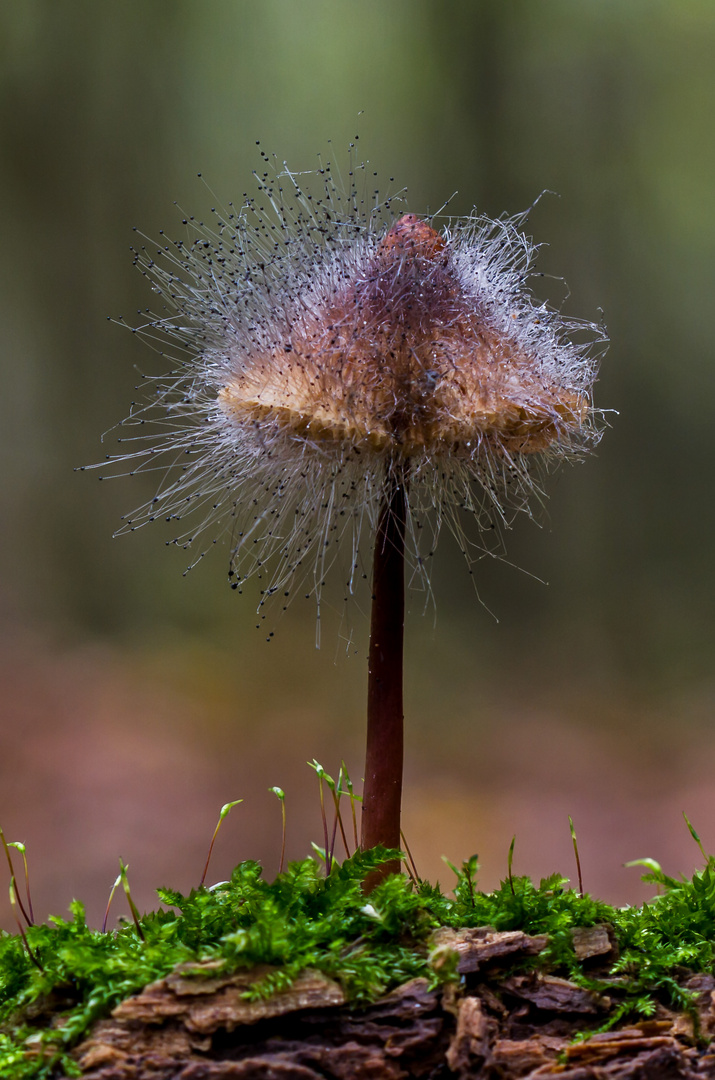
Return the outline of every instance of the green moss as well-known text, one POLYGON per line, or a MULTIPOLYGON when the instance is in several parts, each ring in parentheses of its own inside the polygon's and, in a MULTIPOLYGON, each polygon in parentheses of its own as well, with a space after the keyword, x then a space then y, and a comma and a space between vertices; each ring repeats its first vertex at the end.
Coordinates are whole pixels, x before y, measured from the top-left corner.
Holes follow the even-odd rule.
POLYGON ((50 1078, 56 1070, 77 1071, 67 1053, 86 1033, 91 1024, 120 1001, 188 960, 222 960, 227 971, 268 963, 277 971, 250 990, 252 997, 265 996, 286 985, 305 967, 314 968, 339 981, 356 1006, 419 974, 435 982, 455 977, 454 965, 430 966, 429 935, 436 926, 489 926, 549 935, 549 948, 532 962, 588 986, 616 991, 619 1005, 609 1019, 611 1024, 627 1014, 649 1015, 659 999, 682 1009, 692 1008, 692 999, 681 986, 683 971, 712 971, 715 960, 715 858, 689 880, 670 879, 652 861, 645 879, 658 885, 663 894, 640 908, 617 909, 567 888, 567 880, 556 874, 535 885, 526 877, 509 878, 492 894, 476 889, 476 858, 458 870, 454 894, 448 897, 437 887, 398 876, 388 878, 366 898, 360 885, 369 871, 396 853, 377 849, 346 860, 325 877, 317 859, 295 862, 272 882, 265 881, 259 864, 248 860, 235 868, 230 881, 184 895, 166 888, 158 891, 163 907, 106 934, 88 928, 81 903, 71 904, 71 919, 52 918, 48 924, 27 927, 26 936, 0 934, 0 1075, 11 1080, 50 1078), (612 925, 621 953, 608 974, 595 981, 574 957, 570 929, 606 922, 612 925), (27 1058, 28 1046, 43 1049, 44 1056, 27 1058))

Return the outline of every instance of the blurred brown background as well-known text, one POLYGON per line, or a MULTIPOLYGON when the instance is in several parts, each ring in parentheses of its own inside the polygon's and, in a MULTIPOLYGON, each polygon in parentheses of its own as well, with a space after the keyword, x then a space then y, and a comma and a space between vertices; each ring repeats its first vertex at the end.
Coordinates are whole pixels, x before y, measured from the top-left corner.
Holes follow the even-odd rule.
MULTIPOLYGON (((442 854, 457 862, 479 851, 484 888, 505 874, 508 843, 516 832, 515 873, 574 873, 567 814, 577 823, 586 888, 612 902, 634 902, 650 893, 624 861, 651 855, 670 873, 690 872, 700 857, 680 817, 683 809, 715 851, 715 681, 713 677, 713 287, 715 276, 715 7, 707 0, 288 0, 64 0, 0 2, 0 113, 2 449, 0 821, 9 839, 27 842, 37 915, 63 913, 73 896, 83 897, 96 924, 122 855, 139 905, 152 905, 154 886, 196 884, 221 803, 242 797, 220 834, 211 876, 216 881, 240 858, 259 857, 273 873, 280 851, 280 809, 268 786, 286 789, 290 857, 301 857, 321 837, 317 785, 304 761, 316 757, 333 774, 344 756, 356 780, 362 768, 366 625, 360 617, 349 656, 334 619, 316 652, 314 610, 297 606, 279 621, 270 646, 255 628, 253 597, 226 588, 227 551, 216 551, 185 579, 183 553, 165 547, 161 526, 113 541, 119 516, 152 494, 141 478, 103 483, 72 468, 103 457, 99 436, 126 414, 139 367, 158 372, 162 362, 135 338, 106 321, 152 303, 146 282, 131 266, 132 225, 152 236, 181 227, 174 200, 200 217, 214 199, 195 175, 201 171, 220 201, 240 200, 259 161, 256 140, 297 169, 311 169, 330 138, 338 163, 353 135, 379 175, 407 186, 410 210, 435 209, 456 190, 451 211, 522 211, 546 188, 529 224, 542 249, 535 291, 579 317, 606 320, 612 341, 597 391, 597 404, 618 410, 596 456, 551 478, 542 528, 520 521, 508 541, 511 564, 481 563, 476 600, 455 547, 444 536, 434 570, 435 609, 414 598, 407 636, 407 790, 403 825, 422 875, 451 882, 442 854)), ((0 926, 14 923, 1 887, 0 926)))

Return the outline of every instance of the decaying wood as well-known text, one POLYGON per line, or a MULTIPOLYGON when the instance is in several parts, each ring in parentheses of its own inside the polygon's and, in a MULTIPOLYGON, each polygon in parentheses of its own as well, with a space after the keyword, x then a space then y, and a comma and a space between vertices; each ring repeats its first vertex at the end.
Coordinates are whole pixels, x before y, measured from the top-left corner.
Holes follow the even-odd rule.
POLYGON ((317 972, 306 970, 287 988, 274 993, 268 998, 251 1001, 243 997, 247 991, 275 971, 265 965, 227 976, 209 976, 210 965, 181 965, 165 978, 146 987, 138 994, 121 1003, 112 1013, 116 1020, 155 1024, 170 1018, 177 1020, 188 1032, 200 1034, 211 1034, 220 1029, 231 1031, 236 1027, 303 1009, 346 1004, 346 997, 339 985, 317 972))
POLYGON ((544 949, 548 943, 547 935, 530 936, 520 931, 510 931, 498 932, 488 927, 457 929, 443 927, 433 933, 433 943, 435 950, 449 950, 455 952, 458 958, 457 969, 460 974, 476 972, 489 963, 507 958, 513 960, 517 955, 528 956, 536 955, 544 949))
MULTIPOLYGON (((436 932, 433 953, 438 959, 453 948, 463 977, 460 983, 432 989, 426 979, 414 979, 367 1007, 349 1006, 339 985, 317 972, 305 971, 290 987, 265 1000, 249 1001, 243 996, 255 982, 267 978, 272 969, 265 967, 223 976, 214 964, 185 965, 119 1005, 109 1019, 100 1022, 74 1053, 86 1080, 427 1080, 539 1080, 544 1077, 577 1080, 715 1080, 715 1054, 708 1051, 707 1040, 715 1035, 715 976, 694 975, 682 985, 697 995, 697 1020, 659 1006, 653 1019, 575 1041, 575 1034, 604 1023, 613 1002, 565 980, 539 971, 513 973, 513 960, 536 955, 546 946, 546 939, 482 928, 436 932)), ((612 946, 607 929, 583 936, 580 944, 587 959, 610 955, 612 946)))
MULTIPOLYGON (((448 1042, 447 1019, 441 1008, 439 993, 429 989, 426 979, 414 979, 367 1008, 356 1011, 335 1001, 328 980, 310 972, 301 991, 305 1004, 278 1013, 269 1000, 258 1003, 250 1018, 237 1022, 234 1015, 207 1035, 198 1037, 185 1026, 192 1021, 191 1009, 177 1013, 175 996, 166 979, 154 985, 150 997, 143 993, 141 1007, 135 1011, 130 998, 115 1010, 112 1019, 97 1025, 91 1038, 78 1047, 76 1057, 85 1077, 95 1080, 263 1080, 323 1080, 326 1076, 340 1080, 401 1080, 409 1076, 429 1078, 437 1073, 448 1042), (321 1005, 314 1000, 320 993, 325 997, 321 1005), (150 1000, 157 1006, 152 1018, 150 1000)), ((225 1018, 225 985, 216 992, 224 997, 221 1009, 225 1018)))

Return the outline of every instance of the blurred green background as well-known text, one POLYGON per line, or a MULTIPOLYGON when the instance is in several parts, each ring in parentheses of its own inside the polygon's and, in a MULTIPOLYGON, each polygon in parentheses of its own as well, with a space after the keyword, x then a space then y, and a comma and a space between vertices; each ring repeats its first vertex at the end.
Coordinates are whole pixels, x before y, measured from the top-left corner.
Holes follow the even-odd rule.
POLYGON ((407 628, 407 789, 403 824, 422 875, 451 882, 440 856, 459 861, 479 851, 485 888, 504 875, 509 841, 516 832, 515 873, 573 872, 567 814, 576 820, 587 888, 616 903, 648 895, 624 860, 652 855, 670 872, 691 870, 699 855, 679 817, 683 808, 715 849, 715 758, 713 652, 713 285, 715 281, 715 8, 709 0, 126 0, 110 4, 78 0, 0 2, 0 115, 2 447, 0 822, 9 838, 28 842, 38 913, 59 912, 78 893, 97 922, 122 854, 140 904, 152 903, 152 886, 196 882, 221 803, 243 796, 216 845, 216 879, 240 857, 258 856, 273 870, 280 850, 280 812, 268 785, 286 788, 290 855, 298 858, 321 833, 316 782, 304 763, 315 756, 333 773, 343 756, 360 779, 367 625, 358 616, 354 645, 346 650, 337 615, 316 652, 314 611, 296 607, 280 620, 270 646, 254 628, 254 603, 225 587, 228 551, 216 551, 185 579, 183 553, 165 546, 161 526, 113 541, 119 517, 153 493, 141 478, 102 483, 72 467, 102 459, 100 436, 126 414, 140 369, 159 372, 162 361, 106 316, 130 318, 152 302, 146 281, 132 268, 133 225, 152 237, 181 228, 175 201, 200 218, 216 200, 240 202, 259 163, 257 143, 296 169, 312 169, 320 151, 344 166, 352 137, 381 179, 406 187, 411 211, 435 209, 454 193, 450 211, 518 212, 548 189, 529 219, 541 251, 534 291, 576 317, 606 320, 612 342, 597 388, 597 405, 616 410, 596 456, 549 479, 550 502, 538 528, 524 519, 507 539, 510 564, 480 563, 477 601, 455 546, 444 536, 434 570, 435 608, 415 597, 407 628))

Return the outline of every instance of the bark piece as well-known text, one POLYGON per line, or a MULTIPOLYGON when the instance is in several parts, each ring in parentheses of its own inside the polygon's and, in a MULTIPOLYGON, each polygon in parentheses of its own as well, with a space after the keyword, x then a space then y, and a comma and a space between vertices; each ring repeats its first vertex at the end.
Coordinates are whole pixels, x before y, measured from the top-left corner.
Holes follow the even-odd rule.
POLYGON ((145 1027, 138 1024, 127 1025, 114 1019, 98 1021, 93 1029, 91 1037, 83 1042, 75 1053, 81 1068, 88 1070, 103 1066, 124 1064, 131 1058, 139 1055, 156 1054, 165 1057, 188 1060, 193 1053, 207 1051, 210 1047, 210 1038, 193 1035, 180 1026, 173 1024, 158 1026, 154 1025, 145 1027))
POLYGON ((626 1053, 638 1053, 663 1047, 673 1047, 677 1041, 669 1034, 646 1034, 638 1028, 628 1028, 622 1030, 596 1034, 589 1039, 569 1046, 565 1050, 565 1055, 568 1061, 576 1063, 591 1063, 608 1059, 626 1053))
POLYGON ((548 943, 547 935, 531 936, 521 931, 497 931, 487 927, 454 929, 442 926, 432 934, 432 956, 450 950, 456 952, 458 957, 458 973, 465 974, 476 972, 486 964, 506 958, 514 959, 520 956, 535 956, 544 949, 548 943))
MULTIPOLYGON (((704 1077, 712 1076, 712 1072, 701 1070, 690 1057, 694 1052, 683 1047, 672 1034, 672 1026, 666 1021, 649 1021, 633 1027, 594 1035, 589 1040, 566 1047, 564 1052, 567 1063, 566 1071, 561 1074, 562 1080, 580 1080, 589 1077, 618 1080, 677 1080, 681 1078, 692 1080, 697 1076, 704 1077)), ((705 1062, 701 1056, 700 1066, 705 1062)))
POLYGON ((539 1035, 538 1034, 526 1039, 499 1039, 493 1049, 491 1061, 499 1076, 518 1077, 529 1075, 535 1070, 549 1066, 557 1062, 557 1057, 565 1048, 567 1040, 562 1037, 539 1035))
POLYGON ((317 972, 309 970, 303 971, 288 988, 278 991, 266 999, 247 1001, 243 996, 255 983, 259 982, 277 969, 262 965, 247 971, 241 971, 228 976, 188 977, 184 968, 146 987, 138 994, 122 1002, 111 1014, 117 1020, 156 1024, 171 1019, 178 1021, 191 1033, 209 1034, 221 1028, 229 1031, 242 1024, 253 1024, 261 1020, 308 1008, 341 1006, 346 1000, 344 993, 338 984, 317 972))
POLYGON ((483 1005, 493 1014, 502 1020, 509 1016, 509 1010, 493 990, 485 983, 481 983, 474 991, 480 998, 483 1005))
POLYGON ((612 937, 612 933, 606 925, 602 924, 590 927, 574 927, 571 931, 572 942, 577 959, 581 961, 597 956, 609 956, 616 953, 615 943, 612 937))
POLYGON ((463 1078, 471 1077, 491 1059, 491 1044, 496 1031, 496 1024, 488 1019, 484 1013, 479 999, 475 997, 465 997, 458 1004, 456 1031, 451 1040, 446 1055, 447 1063, 451 1071, 463 1078))
POLYGON ((529 1074, 529 1080, 538 1080, 542 1077, 558 1075, 558 1080, 707 1080, 711 1080, 713 1073, 693 1068, 687 1056, 677 1045, 660 1046, 650 1049, 644 1047, 641 1052, 632 1057, 617 1057, 608 1062, 582 1064, 572 1068, 555 1065, 543 1067, 529 1074))
POLYGON ((503 991, 529 1002, 540 1010, 551 1012, 577 1014, 593 1014, 607 1010, 610 1006, 610 1000, 562 978, 536 973, 509 977, 501 983, 503 991))

